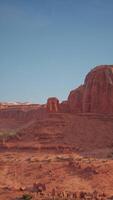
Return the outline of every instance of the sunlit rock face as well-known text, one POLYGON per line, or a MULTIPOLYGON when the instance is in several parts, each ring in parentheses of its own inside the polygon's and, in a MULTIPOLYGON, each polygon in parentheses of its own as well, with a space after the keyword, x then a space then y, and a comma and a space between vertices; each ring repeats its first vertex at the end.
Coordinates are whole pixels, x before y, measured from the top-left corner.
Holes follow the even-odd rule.
POLYGON ((48 98, 47 103, 47 111, 50 112, 58 112, 60 110, 59 107, 59 100, 55 97, 50 97, 52 98, 48 98))
POLYGON ((113 113, 113 65, 100 65, 102 66, 98 66, 91 70, 86 77, 83 85, 76 89, 70 92, 68 99, 69 109, 70 107, 70 112, 74 112, 81 113, 79 112, 86 113, 109 113, 107 114, 113 113))
POLYGON ((86 77, 84 82, 85 88, 83 100, 83 112, 109 113, 113 113, 113 65, 109 66, 105 65, 101 66, 99 66, 90 71, 86 77))
POLYGON ((65 113, 66 113, 70 112, 70 108, 69 107, 68 101, 64 101, 60 103, 60 112, 65 113))
POLYGON ((76 89, 71 91, 68 98, 68 103, 70 111, 71 112, 75 113, 79 113, 83 111, 82 106, 83 98, 84 90, 84 86, 80 86, 80 87, 76 89))

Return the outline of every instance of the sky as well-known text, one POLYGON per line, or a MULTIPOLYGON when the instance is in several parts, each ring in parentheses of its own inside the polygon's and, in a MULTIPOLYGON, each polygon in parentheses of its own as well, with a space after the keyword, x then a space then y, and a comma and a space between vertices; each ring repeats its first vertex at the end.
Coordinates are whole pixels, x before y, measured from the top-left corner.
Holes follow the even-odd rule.
POLYGON ((0 0, 0 101, 15 101, 39 103, 45 103, 48 97, 57 96, 61 101, 67 99, 70 91, 82 84, 87 73, 95 66, 103 64, 113 64, 113 0, 0 0))

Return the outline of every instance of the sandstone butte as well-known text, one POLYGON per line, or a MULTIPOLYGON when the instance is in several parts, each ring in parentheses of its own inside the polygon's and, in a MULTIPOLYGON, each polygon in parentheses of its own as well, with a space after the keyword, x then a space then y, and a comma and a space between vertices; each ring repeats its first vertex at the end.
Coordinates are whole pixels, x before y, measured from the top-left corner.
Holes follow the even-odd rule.
POLYGON ((74 112, 91 113, 109 113, 107 114, 113 113, 113 65, 101 65, 103 66, 98 66, 93 69, 88 73, 86 77, 83 85, 76 89, 70 92, 70 94, 68 98, 68 102, 70 110, 70 111, 74 112))
POLYGON ((47 107, 49 112, 64 112, 83 113, 106 113, 110 114, 113 113, 113 65, 101 65, 103 66, 98 66, 91 70, 87 75, 85 79, 84 84, 79 87, 78 88, 71 91, 68 97, 67 101, 65 101, 60 104, 59 103, 58 99, 54 97, 55 98, 49 98, 47 102, 47 107))

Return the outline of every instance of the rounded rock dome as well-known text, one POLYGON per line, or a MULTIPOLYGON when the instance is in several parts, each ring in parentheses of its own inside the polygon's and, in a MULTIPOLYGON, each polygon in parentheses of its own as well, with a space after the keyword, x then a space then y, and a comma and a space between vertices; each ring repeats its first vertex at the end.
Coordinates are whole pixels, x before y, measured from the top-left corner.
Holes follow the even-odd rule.
POLYGON ((71 111, 75 112, 90 113, 96 113, 103 114, 101 113, 113 114, 113 65, 100 65, 91 70, 87 75, 85 79, 84 84, 80 87, 70 92, 70 94, 68 98, 68 102, 70 110, 71 111))

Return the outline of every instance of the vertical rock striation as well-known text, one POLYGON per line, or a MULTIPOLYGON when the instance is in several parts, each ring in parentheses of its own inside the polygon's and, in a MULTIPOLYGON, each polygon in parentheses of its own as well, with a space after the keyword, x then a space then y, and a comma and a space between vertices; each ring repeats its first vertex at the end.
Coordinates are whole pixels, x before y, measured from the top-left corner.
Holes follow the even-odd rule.
POLYGON ((110 114, 113 113, 113 65, 100 65, 102 66, 98 66, 91 70, 86 77, 83 85, 76 89, 70 92, 68 99, 68 103, 70 111, 73 112, 82 113, 80 112, 87 113, 85 112, 92 113, 106 113, 110 114))
POLYGON ((47 102, 47 111, 50 112, 58 112, 59 110, 59 101, 56 97, 52 97, 48 99, 47 102))

